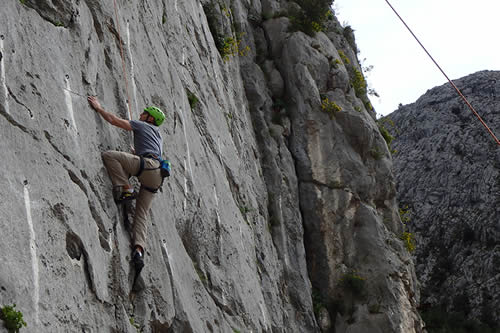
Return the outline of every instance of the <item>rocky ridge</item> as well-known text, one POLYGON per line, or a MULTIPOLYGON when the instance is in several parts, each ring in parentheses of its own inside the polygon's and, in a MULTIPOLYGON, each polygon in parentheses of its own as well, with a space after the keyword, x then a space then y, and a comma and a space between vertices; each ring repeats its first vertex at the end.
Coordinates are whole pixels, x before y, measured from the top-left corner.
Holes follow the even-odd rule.
MULTIPOLYGON (((446 84, 429 90, 413 104, 403 106, 383 120, 384 125, 394 134, 393 148, 397 151, 394 161, 400 207, 408 206, 409 230, 416 235, 416 250, 417 274, 422 286, 422 309, 440 308, 443 313, 454 312, 463 317, 478 321, 496 328, 500 320, 500 210, 499 206, 500 182, 500 151, 496 143, 449 84, 446 84)), ((496 135, 500 134, 500 71, 482 71, 454 81, 458 87, 496 135)))
POLYGON ((402 228, 397 209, 391 158, 365 96, 360 95, 353 80, 360 71, 355 52, 333 16, 325 31, 312 36, 289 30, 291 18, 281 15, 295 5, 284 1, 240 2, 157 1, 104 3, 92 0, 51 1, 7 0, 0 12, 0 128, 3 171, 0 182, 6 196, 0 203, 0 225, 9 235, 0 245, 0 304, 17 303, 31 330, 39 332, 178 332, 251 332, 420 332, 422 324, 416 310, 418 294, 412 260, 399 238, 402 228), (131 137, 106 123, 89 108, 84 95, 98 95, 106 109, 127 119, 127 94, 131 100, 132 118, 136 118, 144 105, 155 104, 168 111, 163 131, 167 156, 173 164, 173 175, 155 199, 151 213, 147 254, 141 290, 132 290, 133 275, 129 265, 129 236, 111 196, 111 185, 99 155, 105 149, 129 150, 131 137), (217 50, 219 38, 238 47, 225 57, 217 50), (129 90, 125 90, 119 43, 123 45, 129 90))

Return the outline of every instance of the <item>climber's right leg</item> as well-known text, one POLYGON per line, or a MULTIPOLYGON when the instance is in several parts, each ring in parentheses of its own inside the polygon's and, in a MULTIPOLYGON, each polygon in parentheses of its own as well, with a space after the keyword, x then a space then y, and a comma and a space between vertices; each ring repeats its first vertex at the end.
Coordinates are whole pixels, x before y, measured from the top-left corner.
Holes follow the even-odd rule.
POLYGON ((135 175, 138 173, 140 166, 140 158, 139 156, 128 153, 116 151, 107 151, 102 153, 102 159, 110 177, 114 187, 113 192, 115 201, 120 202, 135 199, 136 195, 128 180, 131 175, 135 175))

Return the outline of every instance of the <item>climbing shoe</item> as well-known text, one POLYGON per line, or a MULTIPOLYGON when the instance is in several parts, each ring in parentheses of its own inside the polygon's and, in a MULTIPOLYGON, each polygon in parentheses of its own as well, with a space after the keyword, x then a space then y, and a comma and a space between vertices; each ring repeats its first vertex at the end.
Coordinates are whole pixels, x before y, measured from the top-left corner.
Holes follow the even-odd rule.
POLYGON ((132 253, 132 262, 134 265, 135 270, 138 272, 140 272, 144 266, 144 260, 143 255, 138 249, 134 249, 132 253))
POLYGON ((131 192, 125 191, 118 191, 114 193, 115 202, 119 204, 125 201, 135 200, 137 196, 137 192, 135 191, 131 192))

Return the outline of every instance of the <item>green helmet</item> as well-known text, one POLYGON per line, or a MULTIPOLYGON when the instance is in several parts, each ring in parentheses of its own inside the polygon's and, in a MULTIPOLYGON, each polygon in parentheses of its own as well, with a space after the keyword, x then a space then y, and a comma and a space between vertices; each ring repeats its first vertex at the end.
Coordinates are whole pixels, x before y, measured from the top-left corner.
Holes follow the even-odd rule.
POLYGON ((155 122, 156 126, 160 126, 163 122, 165 119, 165 114, 158 108, 154 106, 150 106, 146 108, 145 107, 144 112, 146 112, 155 119, 155 122))

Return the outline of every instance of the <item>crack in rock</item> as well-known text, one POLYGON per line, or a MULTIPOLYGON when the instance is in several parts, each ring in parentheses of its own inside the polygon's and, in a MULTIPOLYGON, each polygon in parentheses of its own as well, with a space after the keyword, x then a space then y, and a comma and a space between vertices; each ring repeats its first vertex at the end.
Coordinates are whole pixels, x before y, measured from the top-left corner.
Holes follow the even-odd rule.
POLYGON ((89 256, 80 237, 72 231, 67 223, 67 217, 65 211, 65 207, 63 203, 59 203, 51 207, 52 213, 53 211, 55 217, 63 222, 67 230, 66 233, 66 250, 68 254, 72 259, 80 261, 83 256, 83 266, 85 278, 88 284, 90 290, 95 297, 99 299, 97 295, 96 290, 95 284, 92 276, 92 266, 89 261, 89 256))
POLYGON ((9 114, 7 112, 5 108, 1 103, 0 105, 0 114, 10 123, 24 132, 30 135, 34 140, 39 141, 41 141, 40 140, 36 134, 35 135, 36 132, 24 126, 19 123, 9 114))
MULTIPOLYGON (((117 30, 113 25, 111 22, 107 22, 106 24, 109 30, 116 38, 118 43, 119 43, 118 46, 121 44, 124 48, 126 45, 126 44, 121 37, 117 30)), ((118 22, 117 24, 119 24, 118 22)))
POLYGON ((336 183, 330 184, 323 183, 321 182, 313 179, 311 180, 301 180, 300 183, 307 184, 311 184, 315 185, 319 187, 325 187, 334 190, 342 190, 349 193, 354 194, 348 187, 341 184, 334 184, 336 183))
POLYGON ((80 170, 80 173, 85 180, 86 180, 89 185, 91 190, 95 196, 97 198, 102 210, 106 212, 106 210, 103 205, 103 201, 99 193, 99 192, 89 178, 85 170, 80 170))
POLYGON ((65 167, 71 180, 83 191, 86 196, 88 200, 88 204, 92 217, 96 224, 98 228, 100 245, 105 251, 110 252, 111 248, 109 242, 108 243, 109 233, 105 227, 104 222, 98 212, 94 204, 90 200, 87 189, 83 183, 73 171, 65 167))
POLYGON ((68 253, 69 256, 73 259, 80 261, 81 258, 83 253, 83 247, 84 249, 83 243, 79 236, 75 234, 75 233, 71 231, 67 231, 66 236, 66 249, 68 253))
POLYGON ((68 161, 72 163, 72 162, 69 156, 63 153, 52 141, 52 137, 49 133, 48 131, 44 131, 45 136, 46 138, 53 148, 55 150, 68 161))
POLYGON ((89 256, 85 248, 83 247, 80 249, 82 250, 82 254, 84 258, 84 269, 85 275, 91 291, 98 300, 99 298, 96 292, 96 287, 94 281, 92 277, 92 266, 89 260, 89 256))
POLYGON ((14 100, 17 103, 25 108, 28 112, 31 119, 35 118, 34 117, 34 115, 30 108, 29 108, 24 104, 13 94, 12 90, 8 87, 7 88, 7 89, 10 95, 14 100))

